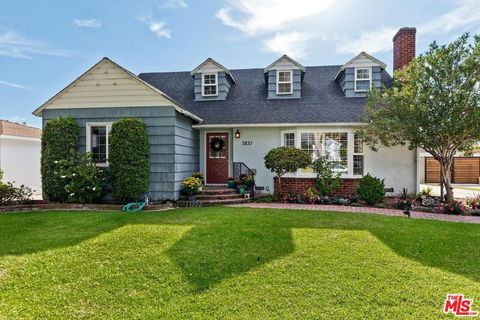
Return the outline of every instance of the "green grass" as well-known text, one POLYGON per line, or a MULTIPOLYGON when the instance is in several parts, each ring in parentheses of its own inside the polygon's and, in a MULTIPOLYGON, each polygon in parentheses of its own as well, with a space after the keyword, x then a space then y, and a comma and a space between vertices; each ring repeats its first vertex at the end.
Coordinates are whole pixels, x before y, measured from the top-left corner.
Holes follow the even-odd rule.
POLYGON ((462 293, 478 302, 480 298, 480 226, 465 224, 359 214, 216 207, 171 210, 157 213, 125 214, 117 212, 68 212, 16 213, 0 214, 0 319, 33 318, 69 319, 74 318, 120 319, 155 318, 187 319, 220 318, 264 319, 271 318, 339 319, 356 318, 418 319, 442 317, 442 306, 446 293, 462 293))

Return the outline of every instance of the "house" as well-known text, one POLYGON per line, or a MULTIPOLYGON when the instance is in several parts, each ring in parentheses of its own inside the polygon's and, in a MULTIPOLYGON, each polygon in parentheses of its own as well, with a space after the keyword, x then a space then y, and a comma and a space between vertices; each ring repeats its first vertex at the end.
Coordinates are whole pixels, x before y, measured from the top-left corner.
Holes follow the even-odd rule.
POLYGON ((3 182, 13 182, 15 186, 24 185, 32 189, 34 198, 41 199, 42 192, 41 187, 40 162, 41 152, 41 138, 42 130, 38 128, 28 126, 24 124, 15 123, 5 120, 0 120, 0 168, 3 172, 3 182))
MULTIPOLYGON (((364 109, 367 92, 372 86, 378 89, 391 85, 392 78, 385 69, 387 65, 363 51, 340 66, 305 66, 285 55, 263 68, 249 69, 230 69, 209 57, 190 72, 166 72, 133 74, 108 58, 104 58, 33 112, 45 122, 59 116, 72 116, 82 129, 78 150, 92 152, 99 166, 108 166, 108 131, 114 121, 127 117, 141 118, 147 126, 150 146, 151 171, 149 192, 153 199, 178 199, 182 180, 196 171, 205 172, 207 184, 225 184, 227 177, 248 168, 256 172, 257 190, 272 193, 275 189, 274 174, 265 168, 263 157, 270 149, 279 146, 294 146, 309 152, 313 157, 324 156, 331 162, 334 169, 342 175, 342 188, 339 192, 345 194, 353 192, 360 178, 367 173, 384 179, 389 192, 398 193, 404 188, 413 191, 418 188, 417 153, 402 147, 381 149, 375 152, 366 147, 354 131, 363 124, 359 119, 364 109)), ((394 68, 403 68, 415 55, 415 28, 401 28, 394 38, 394 68)), ((309 168, 285 175, 281 182, 295 192, 303 192, 307 186, 313 184, 314 173, 309 168)))

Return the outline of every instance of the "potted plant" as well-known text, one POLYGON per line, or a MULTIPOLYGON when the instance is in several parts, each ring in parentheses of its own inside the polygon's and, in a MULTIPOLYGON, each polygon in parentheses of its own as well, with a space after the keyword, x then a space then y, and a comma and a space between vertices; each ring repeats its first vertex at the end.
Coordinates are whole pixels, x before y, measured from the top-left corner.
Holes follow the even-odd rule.
POLYGON ((235 179, 236 181, 235 177, 231 176, 227 178, 227 184, 228 188, 235 188, 235 179))
POLYGON ((204 184, 205 186, 205 181, 204 174, 200 172, 196 172, 191 176, 197 178, 201 181, 201 184, 199 188, 199 191, 202 191, 204 184))
POLYGON ((202 183, 200 179, 192 176, 182 181, 182 190, 183 192, 187 197, 189 201, 195 201, 196 199, 196 194, 199 190, 199 189, 202 185, 202 183))

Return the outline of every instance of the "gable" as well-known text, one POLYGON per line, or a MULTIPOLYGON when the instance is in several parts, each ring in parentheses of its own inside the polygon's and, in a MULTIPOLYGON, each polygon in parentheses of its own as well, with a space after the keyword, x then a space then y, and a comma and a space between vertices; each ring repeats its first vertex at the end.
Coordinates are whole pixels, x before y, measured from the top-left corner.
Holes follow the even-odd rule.
POLYGON ((47 102, 43 107, 50 109, 81 108, 104 107, 124 107, 147 106, 172 106, 172 102, 168 100, 152 90, 108 60, 104 59, 47 102))
POLYGON ((277 70, 300 70, 305 73, 305 68, 300 64, 291 58, 286 55, 284 55, 282 56, 267 67, 264 70, 265 73, 269 71, 274 69, 277 70))

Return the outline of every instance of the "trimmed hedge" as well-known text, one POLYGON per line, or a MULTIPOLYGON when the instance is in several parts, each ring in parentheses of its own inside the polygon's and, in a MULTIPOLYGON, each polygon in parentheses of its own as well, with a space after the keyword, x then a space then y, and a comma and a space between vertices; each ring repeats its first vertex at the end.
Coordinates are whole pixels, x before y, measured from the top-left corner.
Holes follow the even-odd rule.
POLYGON ((70 160, 75 161, 77 144, 79 140, 80 128, 71 117, 58 117, 58 118, 47 121, 42 135, 41 152, 41 165, 42 185, 43 195, 44 199, 51 201, 64 202, 68 200, 68 193, 65 189, 66 181, 57 174, 59 167, 59 161, 66 160, 70 160))
POLYGON ((140 200, 143 200, 144 195, 148 190, 150 170, 149 151, 148 135, 145 124, 139 119, 127 118, 116 122, 112 126, 110 134, 109 164, 113 198, 117 201, 123 203, 140 200))

